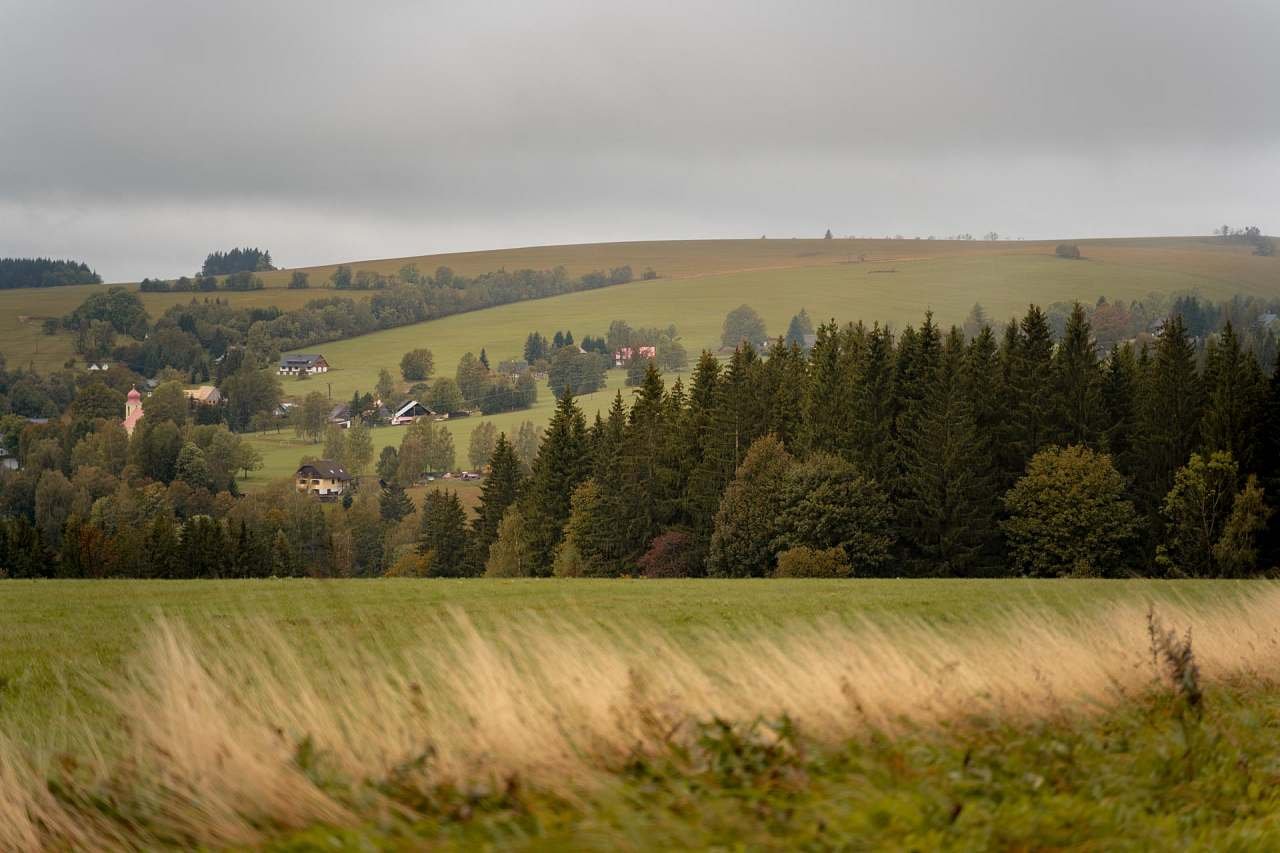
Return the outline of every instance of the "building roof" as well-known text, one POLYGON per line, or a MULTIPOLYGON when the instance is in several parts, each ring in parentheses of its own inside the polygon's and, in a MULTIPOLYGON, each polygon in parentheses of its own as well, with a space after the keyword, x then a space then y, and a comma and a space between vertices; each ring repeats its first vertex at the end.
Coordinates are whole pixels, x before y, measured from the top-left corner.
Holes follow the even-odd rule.
POLYGON ((433 410, 417 400, 405 400, 397 406, 391 417, 401 417, 416 410, 416 408, 422 408, 421 414, 434 414, 433 410))
POLYGON ((333 407, 328 416, 329 420, 345 420, 351 418, 350 406, 345 404, 339 404, 333 407))
POLYGON ((282 366, 308 366, 324 360, 323 356, 319 354, 299 354, 283 356, 280 362, 282 366))
POLYGON ((184 389, 184 396, 202 403, 215 403, 221 401, 221 395, 219 391, 215 386, 209 385, 204 385, 194 389, 184 389))
POLYGON ((342 466, 330 460, 316 460, 300 466, 294 474, 298 477, 312 477, 326 479, 335 479, 341 481, 348 481, 352 479, 342 466))

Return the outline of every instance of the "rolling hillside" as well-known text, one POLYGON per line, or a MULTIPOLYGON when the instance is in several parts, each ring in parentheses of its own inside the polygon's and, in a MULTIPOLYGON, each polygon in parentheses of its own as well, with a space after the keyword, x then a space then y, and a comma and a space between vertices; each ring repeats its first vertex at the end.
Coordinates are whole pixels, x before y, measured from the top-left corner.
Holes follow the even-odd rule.
MULTIPOLYGON (((1213 299, 1240 293, 1266 297, 1280 297, 1280 258, 1253 257, 1248 247, 1204 237, 1078 240, 1085 259, 1073 262, 1053 257, 1054 242, 1011 242, 843 239, 825 240, 776 239, 638 242, 534 247, 350 262, 350 268, 390 274, 411 263, 426 273, 444 265, 468 276, 498 269, 566 267, 571 275, 628 263, 637 274, 652 266, 662 278, 452 316, 319 346, 334 369, 322 379, 284 382, 287 395, 323 390, 339 401, 373 388, 380 367, 395 371, 402 353, 418 346, 433 349, 439 374, 450 375, 463 352, 485 349, 493 362, 520 354, 527 333, 569 329, 578 337, 603 334, 613 318, 637 325, 676 325, 692 358, 703 348, 716 348, 724 313, 742 303, 750 304, 764 316, 771 334, 783 333, 790 317, 803 306, 816 321, 831 317, 903 324, 917 322, 929 308, 943 325, 961 321, 975 301, 983 304, 992 318, 1004 319, 1033 302, 1141 298, 1152 292, 1194 291, 1213 299)), ((31 363, 43 370, 58 368, 72 355, 70 334, 46 336, 40 332, 41 319, 70 312, 96 285, 0 292, 0 349, 11 365, 31 363)), ((230 303, 294 308, 331 291, 322 287, 334 266, 307 267, 314 286, 308 290, 286 290, 290 269, 263 274, 266 290, 216 294, 230 303)), ((284 433, 253 437, 267 459, 267 468, 245 483, 246 488, 291 471, 301 455, 320 451, 284 433)), ((544 423, 554 402, 545 387, 534 410, 495 416, 498 428, 511 431, 524 419, 544 423)), ((194 296, 183 293, 148 293, 141 296, 153 316, 194 296)), ((451 424, 460 465, 465 458, 468 437, 478 417, 451 424)), ((605 406, 623 378, 617 370, 610 373, 610 389, 582 401, 590 414, 605 406)), ((377 447, 400 442, 400 429, 376 430, 377 447)), ((345 291, 356 299, 370 292, 345 291)))
MULTIPOLYGON (((838 239, 832 240, 758 239, 742 240, 655 241, 532 247, 349 262, 351 269, 391 274, 410 263, 427 273, 445 265, 462 274, 473 275, 498 269, 566 267, 571 275, 630 263, 637 275, 650 266, 666 280, 683 280, 734 273, 769 278, 769 273, 810 268, 891 268, 900 263, 934 262, 935 280, 952 287, 982 272, 981 260, 1047 259, 1053 252, 1054 241, 1022 242, 838 239)), ((1228 292, 1280 293, 1280 260, 1254 257, 1246 247, 1201 237, 1094 240, 1078 241, 1093 266, 1084 271, 1035 264, 1029 269, 998 263, 988 268, 996 275, 1045 275, 1054 280, 1133 278, 1152 283, 1148 289, 1166 290, 1189 286, 1209 289, 1224 283, 1228 292)), ((40 330, 42 319, 67 314, 100 284, 43 289, 0 291, 0 351, 11 364, 33 365, 42 372, 60 367, 73 355, 71 335, 44 336, 40 330)), ((295 308, 326 292, 322 286, 336 265, 298 267, 309 272, 313 287, 308 290, 288 290, 285 286, 293 268, 262 274, 266 290, 217 294, 230 303, 295 308)), ((156 317, 171 305, 209 294, 149 293, 141 295, 149 312, 156 317)), ((366 297, 369 292, 347 291, 354 298, 366 297)))
MULTIPOLYGON (((518 355, 529 331, 571 330, 576 337, 603 334, 613 318, 636 325, 676 325, 692 358, 703 348, 716 349, 724 313, 745 302, 759 310, 773 335, 784 332, 790 317, 803 306, 817 321, 829 317, 885 321, 898 326, 916 322, 931 308, 942 325, 960 322, 975 302, 983 303, 992 318, 1007 318, 1033 302, 1141 298, 1152 292, 1195 291, 1214 299, 1242 293, 1266 297, 1280 296, 1280 260, 1252 256, 1246 248, 1203 239, 1169 239, 1087 241, 1080 244, 1086 260, 1070 261, 1053 257, 1051 243, 961 243, 930 241, 722 241, 652 244, 612 244, 618 251, 643 247, 659 269, 661 252, 683 275, 499 307, 389 330, 320 346, 333 368, 323 379, 285 382, 286 394, 326 389, 336 401, 373 388, 379 368, 395 369, 403 352, 416 347, 432 348, 439 374, 450 375, 464 352, 486 350, 493 362, 518 355), (865 262, 846 251, 849 245, 868 250, 865 262), (729 272, 710 272, 736 259, 741 267, 729 272)), ((289 472, 301 454, 321 451, 284 433, 254 438, 268 464, 246 487, 289 472)), ((572 256, 575 250, 598 266, 609 263, 603 246, 582 246, 486 253, 490 256, 520 257, 522 266, 572 256)), ((512 431, 525 418, 544 424, 554 404, 546 387, 535 409, 493 417, 500 430, 512 431)), ((620 371, 610 371, 610 389, 582 399, 589 416, 606 406, 623 379, 620 371)), ((450 424, 460 465, 477 418, 450 424)), ((387 427, 374 432, 376 447, 400 442, 401 429, 387 427)))

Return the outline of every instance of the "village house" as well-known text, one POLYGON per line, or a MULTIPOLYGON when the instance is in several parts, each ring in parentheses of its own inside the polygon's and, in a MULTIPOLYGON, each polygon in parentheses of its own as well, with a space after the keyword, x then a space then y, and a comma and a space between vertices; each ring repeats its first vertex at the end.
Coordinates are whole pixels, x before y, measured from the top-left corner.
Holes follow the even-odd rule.
POLYGON ((288 376, 308 375, 327 372, 329 367, 323 356, 318 354, 300 354, 281 357, 278 371, 279 375, 288 376))
POLYGON ((94 363, 90 363, 87 367, 87 370, 91 372, 97 372, 108 371, 110 368, 110 363, 106 362, 98 362, 94 363))
POLYGON ((330 411, 327 419, 328 423, 336 425, 343 429, 347 429, 351 427, 353 417, 351 411, 350 406, 344 403, 334 406, 330 411))
POLYGON ((656 359, 657 355, 655 346, 640 346, 635 348, 629 347, 623 347, 616 350, 613 355, 615 367, 623 367, 630 363, 634 358, 647 359, 656 359))
POLYGON ((125 416, 121 423, 127 434, 131 437, 143 414, 142 399, 139 391, 134 386, 127 396, 125 407, 125 416))
POLYGON ((301 493, 311 494, 323 498, 330 498, 340 496, 352 478, 340 465, 329 460, 316 460, 301 465, 295 473, 296 490, 301 493))
POLYGON ((0 444, 0 469, 9 470, 18 470, 20 466, 18 458, 6 448, 0 444))
POLYGON ((391 415, 390 422, 393 426, 413 423, 424 417, 433 417, 436 413, 428 407, 416 400, 407 400, 400 404, 391 415))
POLYGON ((209 385, 204 385, 194 389, 184 389, 183 392, 187 399, 196 403, 203 405, 216 405, 221 402, 222 398, 221 393, 217 387, 209 385))

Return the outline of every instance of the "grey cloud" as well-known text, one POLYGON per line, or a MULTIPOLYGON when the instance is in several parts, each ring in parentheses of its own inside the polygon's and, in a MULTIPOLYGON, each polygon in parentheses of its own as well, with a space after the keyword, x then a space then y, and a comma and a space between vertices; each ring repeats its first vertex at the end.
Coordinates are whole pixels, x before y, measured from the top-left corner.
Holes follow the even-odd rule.
POLYGON ((993 229, 1020 234, 1202 232, 1220 220, 1274 219, 1280 113, 1269 107, 1280 80, 1280 5, 1270 2, 1078 2, 586 3, 179 3, 120 0, 112 3, 0 3, 0 253, 57 252, 87 257, 110 277, 184 273, 212 246, 249 240, 299 262, 422 251, 585 239, 807 233, 830 226, 843 233, 940 233, 993 229))

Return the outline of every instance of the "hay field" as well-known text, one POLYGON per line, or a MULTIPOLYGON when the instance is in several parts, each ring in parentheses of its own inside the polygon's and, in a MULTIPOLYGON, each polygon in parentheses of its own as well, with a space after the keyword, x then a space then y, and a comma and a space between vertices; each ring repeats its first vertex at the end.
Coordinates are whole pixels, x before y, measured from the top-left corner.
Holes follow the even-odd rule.
POLYGON ((17 624, 43 635, 5 638, 6 684, 30 689, 24 672, 49 664, 59 621, 87 628, 69 659, 54 664, 65 702, 9 723, 0 742, 0 845, 6 849, 175 847, 406 848, 435 843, 541 849, 664 849, 735 842, 758 846, 1024 847, 1124 840, 1140 848, 1226 843, 1234 849, 1267 847, 1277 839, 1274 740, 1257 726, 1274 712, 1280 665, 1280 594, 1273 584, 998 582, 393 582, 15 583, 17 624), (53 598, 88 612, 48 613, 53 598), (104 641, 119 657, 104 667, 104 641))

